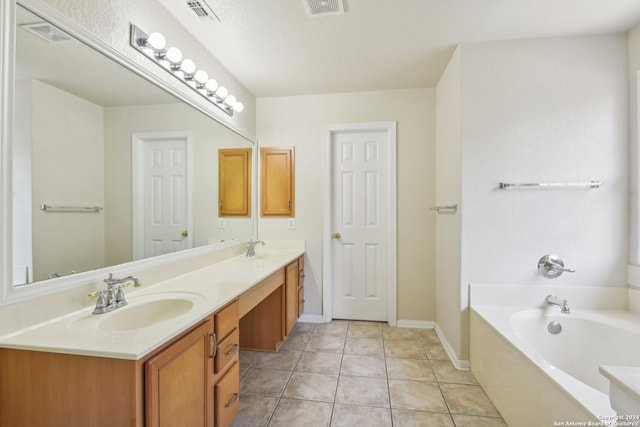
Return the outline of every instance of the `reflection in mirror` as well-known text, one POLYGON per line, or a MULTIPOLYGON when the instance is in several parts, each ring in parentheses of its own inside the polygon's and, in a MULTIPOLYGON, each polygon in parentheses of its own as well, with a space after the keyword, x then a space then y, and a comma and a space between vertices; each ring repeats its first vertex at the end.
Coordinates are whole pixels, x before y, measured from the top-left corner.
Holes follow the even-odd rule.
POLYGON ((13 206, 14 286, 119 264, 139 258, 254 235, 251 216, 225 218, 223 229, 218 219, 218 149, 252 147, 249 141, 95 50, 61 32, 24 8, 17 7, 14 135, 13 146, 13 206), (41 210, 42 204, 65 207, 61 211, 41 210), (97 206, 97 210, 74 212, 71 208, 97 206))

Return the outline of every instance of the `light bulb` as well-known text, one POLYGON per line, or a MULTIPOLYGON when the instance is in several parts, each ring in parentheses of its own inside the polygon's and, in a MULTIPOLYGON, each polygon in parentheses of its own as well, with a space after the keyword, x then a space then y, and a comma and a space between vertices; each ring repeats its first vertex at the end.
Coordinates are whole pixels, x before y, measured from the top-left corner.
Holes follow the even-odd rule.
POLYGON ((185 59, 181 64, 181 65, 180 69, 187 75, 191 76, 195 71, 196 70, 196 66, 194 62, 193 61, 189 59, 185 59))
POLYGON ((194 80, 203 87, 208 80, 208 75, 206 71, 202 70, 198 70, 194 75, 194 80))
POLYGON ((146 42, 148 46, 157 51, 164 49, 166 45, 166 39, 161 33, 155 32, 149 35, 146 42))
POLYGON ((222 99, 226 98, 228 94, 228 90, 224 87, 222 87, 222 86, 218 88, 215 94, 216 96, 217 97, 222 99))
POLYGON ((226 97, 224 101, 228 106, 232 107, 237 101, 236 97, 234 95, 230 95, 226 97))
POLYGON ((211 96, 215 94, 215 92, 218 88, 218 84, 216 80, 212 79, 209 79, 205 84, 205 88, 208 92, 207 95, 211 96))
POLYGON ((244 106, 241 102, 237 102, 232 106, 233 110, 239 113, 243 111, 244 110, 244 106))
POLYGON ((165 57, 170 63, 175 64, 179 64, 182 59, 182 53, 178 48, 174 47, 170 47, 165 53, 165 57))

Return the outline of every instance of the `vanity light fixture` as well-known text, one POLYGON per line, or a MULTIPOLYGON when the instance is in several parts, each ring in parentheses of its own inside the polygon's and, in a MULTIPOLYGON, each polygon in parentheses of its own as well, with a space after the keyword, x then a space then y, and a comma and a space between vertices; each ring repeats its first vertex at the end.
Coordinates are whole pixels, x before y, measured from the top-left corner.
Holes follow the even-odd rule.
POLYGON ((220 109, 230 116, 235 112, 242 112, 244 108, 243 104, 237 100, 235 96, 231 95, 225 87, 219 85, 217 81, 209 78, 208 72, 197 68, 195 62, 189 59, 183 59, 182 53, 177 47, 170 47, 166 49, 166 39, 161 33, 155 32, 147 34, 132 23, 131 28, 130 42, 131 46, 155 62, 220 109))

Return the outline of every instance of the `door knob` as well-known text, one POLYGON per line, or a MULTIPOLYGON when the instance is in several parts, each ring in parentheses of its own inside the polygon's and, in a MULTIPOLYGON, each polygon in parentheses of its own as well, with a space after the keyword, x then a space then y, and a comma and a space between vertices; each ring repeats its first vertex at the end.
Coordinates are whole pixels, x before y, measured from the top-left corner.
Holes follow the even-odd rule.
POLYGON ((184 231, 182 231, 181 236, 184 237, 188 237, 188 231, 186 230, 184 231))
POLYGON ((333 234, 333 238, 335 239, 339 239, 341 238, 341 234, 338 232, 337 232, 333 234))

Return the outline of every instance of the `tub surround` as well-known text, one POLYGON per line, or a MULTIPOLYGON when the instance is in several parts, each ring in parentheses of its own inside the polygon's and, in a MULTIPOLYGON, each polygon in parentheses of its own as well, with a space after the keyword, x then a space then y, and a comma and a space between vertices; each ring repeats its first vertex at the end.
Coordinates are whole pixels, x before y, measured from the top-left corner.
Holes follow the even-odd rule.
POLYGON ((625 330, 635 331, 640 319, 640 313, 630 308, 637 307, 638 290, 623 287, 533 286, 517 286, 472 284, 470 288, 471 312, 471 370, 508 424, 516 427, 525 426, 553 425, 553 422, 598 420, 599 416, 616 416, 605 394, 583 383, 552 365, 536 352, 535 345, 524 341, 515 330, 522 315, 535 314, 546 317, 574 319, 579 318, 616 325, 625 330), (545 303, 545 297, 550 294, 567 300, 573 313, 568 315, 560 314, 560 308, 545 303))
MULTIPOLYGON (((266 246, 258 248, 256 257, 251 258, 235 254, 214 263, 174 277, 149 284, 141 276, 144 286, 135 290, 125 289, 130 306, 154 294, 181 295, 188 293, 194 304, 193 308, 185 314, 171 320, 144 328, 116 332, 101 330, 96 325, 111 314, 116 314, 118 310, 108 314, 92 315, 93 306, 87 306, 87 299, 73 311, 5 334, 0 337, 0 347, 19 349, 137 360, 188 329, 254 286, 304 253, 304 241, 268 241, 266 246)), ((41 302, 37 301, 29 311, 36 311, 41 302)), ((25 310, 30 306, 27 302, 21 304, 25 310)))
MULTIPOLYGON (((637 417, 640 416, 640 367, 610 366, 601 366, 599 370, 610 382, 610 393, 611 404, 618 414, 624 414, 637 417)), ((619 419, 631 425, 640 425, 640 419, 636 418, 631 418, 627 419, 623 418, 619 419)))

